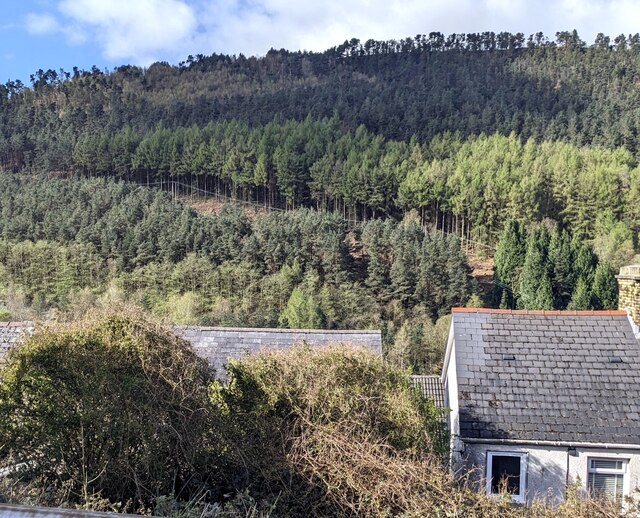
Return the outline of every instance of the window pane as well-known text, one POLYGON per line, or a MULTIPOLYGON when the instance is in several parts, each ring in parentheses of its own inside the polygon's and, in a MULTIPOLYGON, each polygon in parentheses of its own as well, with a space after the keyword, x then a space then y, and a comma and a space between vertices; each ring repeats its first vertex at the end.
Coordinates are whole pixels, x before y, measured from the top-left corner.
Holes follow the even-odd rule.
POLYGON ((492 459, 491 474, 492 472, 491 489, 491 493, 498 493, 506 486, 507 493, 514 494, 519 494, 520 490, 520 457, 516 456, 505 456, 493 455, 492 459))
POLYGON ((618 474, 589 473, 589 488, 593 496, 597 498, 606 498, 616 502, 618 505, 622 505, 623 489, 623 475, 618 474))
POLYGON ((623 462, 618 460, 604 459, 591 459, 591 469, 602 469, 617 470, 621 470, 623 466, 623 462))

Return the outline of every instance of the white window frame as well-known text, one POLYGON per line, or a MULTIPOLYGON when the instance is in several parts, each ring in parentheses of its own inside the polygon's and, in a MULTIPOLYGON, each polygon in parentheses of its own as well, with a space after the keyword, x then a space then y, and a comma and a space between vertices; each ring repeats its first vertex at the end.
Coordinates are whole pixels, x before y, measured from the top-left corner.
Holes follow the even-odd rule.
POLYGON ((523 504, 526 502, 527 467, 528 461, 528 455, 526 452, 504 451, 488 451, 486 459, 486 494, 490 496, 496 496, 497 494, 492 492, 492 482, 493 476, 492 469, 493 459, 495 456, 502 457, 515 457, 520 459, 520 471, 519 490, 517 494, 511 494, 510 496, 515 502, 523 504))
POLYGON ((624 509, 626 506, 625 498, 629 495, 629 481, 628 470, 629 458, 612 457, 588 456, 587 459, 587 489, 591 494, 591 474, 601 474, 622 475, 623 479, 622 488, 622 508, 624 509), (598 468, 592 467, 592 461, 603 461, 622 462, 622 468, 618 469, 598 468))

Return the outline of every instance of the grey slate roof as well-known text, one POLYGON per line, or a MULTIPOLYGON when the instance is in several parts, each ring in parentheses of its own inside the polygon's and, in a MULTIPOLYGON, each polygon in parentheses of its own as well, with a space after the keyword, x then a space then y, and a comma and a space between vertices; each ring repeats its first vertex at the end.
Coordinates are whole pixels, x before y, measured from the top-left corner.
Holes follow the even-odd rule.
POLYGON ((508 439, 633 444, 640 444, 640 344, 634 337, 626 313, 618 311, 600 312, 522 312, 503 310, 454 310, 453 319, 458 386, 460 434, 461 438, 508 439), (610 363, 616 357, 621 363, 610 363))
POLYGON ((381 331, 343 331, 268 329, 264 328, 234 328, 183 326, 175 326, 174 328, 178 334, 191 343, 197 354, 206 359, 214 368, 218 376, 223 378, 225 374, 224 366, 229 358, 239 359, 246 355, 272 348, 280 349, 290 347, 296 344, 304 342, 311 346, 324 346, 341 343, 354 345, 366 348, 377 354, 382 354, 381 331))
MULTIPOLYGON (((377 354, 382 354, 381 331, 348 331, 302 330, 248 328, 203 327, 193 326, 174 326, 175 332, 193 345, 196 353, 207 360, 221 378, 225 375, 224 366, 229 358, 238 359, 247 354, 270 348, 285 348, 304 342, 311 346, 324 346, 337 343, 350 344, 366 348, 377 354)), ((33 324, 29 322, 18 322, 4 323, 0 322, 0 362, 10 348, 21 340, 23 333, 33 330, 33 324)))
POLYGON ((411 375, 410 379, 413 386, 419 389, 424 397, 432 399, 436 407, 443 409, 445 408, 444 389, 440 376, 428 375, 411 375))
POLYGON ((29 332, 33 329, 33 324, 30 322, 0 322, 0 363, 6 355, 9 349, 17 343, 19 343, 24 333, 29 332))

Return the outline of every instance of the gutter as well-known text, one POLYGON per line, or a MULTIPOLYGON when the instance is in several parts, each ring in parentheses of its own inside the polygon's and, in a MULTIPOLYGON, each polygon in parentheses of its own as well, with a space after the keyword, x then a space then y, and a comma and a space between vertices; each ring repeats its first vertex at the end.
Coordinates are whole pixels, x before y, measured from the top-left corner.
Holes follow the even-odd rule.
POLYGON ((460 440, 465 443, 476 444, 488 444, 511 445, 515 446, 520 445, 546 446, 553 447, 607 449, 640 450, 640 444, 601 443, 589 442, 556 441, 536 440, 504 439, 468 438, 460 437, 460 440))

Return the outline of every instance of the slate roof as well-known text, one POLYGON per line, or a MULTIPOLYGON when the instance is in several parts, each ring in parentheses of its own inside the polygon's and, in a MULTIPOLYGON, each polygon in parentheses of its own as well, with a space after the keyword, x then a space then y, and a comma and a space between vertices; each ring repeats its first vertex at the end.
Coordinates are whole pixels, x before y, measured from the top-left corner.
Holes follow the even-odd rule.
POLYGON ((20 342, 24 333, 29 332, 33 329, 33 324, 30 322, 0 322, 0 364, 11 347, 20 342))
POLYGON ((304 342, 311 346, 325 346, 339 343, 356 345, 366 348, 377 354, 382 354, 381 331, 290 330, 286 329, 246 328, 205 327, 189 326, 175 326, 174 328, 178 334, 191 343, 196 353, 207 360, 215 369, 217 376, 224 379, 225 375, 224 366, 230 358, 238 359, 261 350, 273 348, 279 349, 291 347, 296 344, 304 342))
MULTIPOLYGON (((174 332, 192 344, 196 353, 207 360, 221 378, 225 377, 224 366, 230 358, 238 359, 246 355, 270 348, 285 348, 304 342, 312 346, 324 346, 337 343, 350 344, 366 348, 377 354, 382 354, 381 332, 366 330, 361 331, 305 330, 250 328, 205 327, 191 326, 174 326, 174 332)), ((20 342, 22 336, 33 329, 33 322, 0 322, 0 363, 11 347, 20 342)))
POLYGON ((454 308, 453 319, 458 388, 460 438, 505 439, 632 444, 640 445, 640 345, 634 336, 626 313, 622 311, 584 312, 548 312, 493 310, 474 310, 454 308))
POLYGON ((444 391, 442 382, 440 376, 428 375, 411 375, 410 379, 413 386, 419 388, 419 389, 424 397, 432 399, 436 407, 443 409, 445 406, 444 391))

